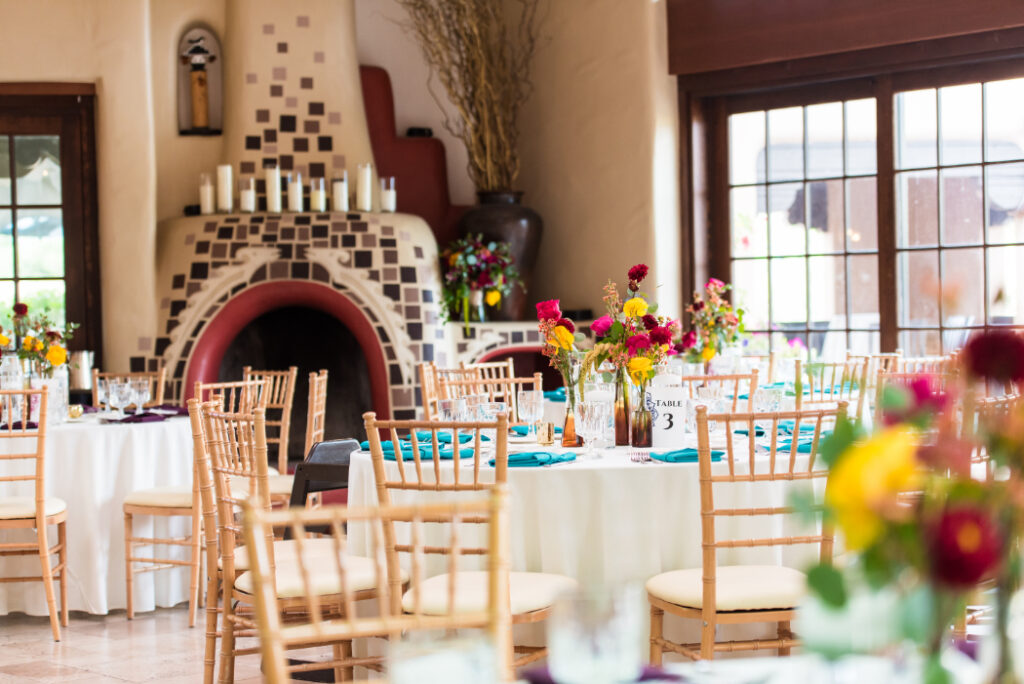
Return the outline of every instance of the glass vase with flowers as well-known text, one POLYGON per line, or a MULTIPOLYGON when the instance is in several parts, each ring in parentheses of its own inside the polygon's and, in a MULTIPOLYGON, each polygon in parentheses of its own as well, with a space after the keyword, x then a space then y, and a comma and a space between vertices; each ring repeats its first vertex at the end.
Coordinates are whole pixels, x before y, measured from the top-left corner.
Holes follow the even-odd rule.
POLYGON ((30 370, 30 386, 35 389, 46 389, 49 395, 47 420, 52 423, 64 422, 67 411, 68 399, 67 362, 68 358, 67 343, 73 336, 78 325, 73 323, 59 324, 51 319, 46 313, 30 315, 27 304, 15 303, 12 313, 12 326, 16 339, 17 356, 30 370))
POLYGON ((493 241, 484 243, 480 235, 472 235, 453 241, 441 254, 445 270, 443 282, 444 311, 450 321, 461 317, 468 335, 470 321, 486 321, 486 307, 496 307, 500 305, 503 296, 509 293, 513 285, 521 282, 519 273, 507 243, 493 241))
POLYGON ((690 329, 682 334, 674 348, 676 352, 682 354, 688 363, 702 363, 707 371, 708 365, 715 356, 722 353, 727 347, 738 344, 744 336, 743 309, 734 308, 726 297, 726 293, 733 288, 731 284, 727 284, 715 278, 710 278, 705 285, 703 292, 695 291, 691 303, 686 310, 690 316, 690 329))
POLYGON ((536 304, 538 325, 544 344, 542 352, 549 360, 550 365, 556 369, 562 377, 566 395, 566 413, 563 421, 562 446, 569 447, 582 446, 582 441, 576 433, 574 410, 576 402, 576 386, 580 376, 580 354, 577 349, 576 344, 584 339, 584 334, 576 332, 574 323, 562 315, 559 300, 549 300, 536 304))

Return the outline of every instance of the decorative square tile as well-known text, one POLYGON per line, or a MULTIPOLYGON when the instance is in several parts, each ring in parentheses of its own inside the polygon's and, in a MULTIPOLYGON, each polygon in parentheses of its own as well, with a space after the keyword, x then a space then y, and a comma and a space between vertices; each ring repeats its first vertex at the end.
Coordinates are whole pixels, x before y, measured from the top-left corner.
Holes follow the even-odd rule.
POLYGON ((246 84, 255 84, 259 81, 256 73, 246 73, 245 80, 246 84))
POLYGON ((337 169, 342 169, 346 167, 346 159, 344 155, 332 155, 332 166, 337 169))
POLYGON ((325 59, 325 54, 321 51, 316 51, 313 53, 314 63, 324 63, 325 59))
POLYGON ((262 27, 262 31, 264 35, 273 35, 275 28, 273 24, 264 24, 262 27))
POLYGON ((282 66, 283 67, 272 67, 272 79, 279 81, 283 81, 287 79, 287 73, 286 68, 282 66))
POLYGON ((313 77, 302 77, 300 80, 300 89, 313 89, 313 77))
POLYGON ((288 53, 288 42, 278 42, 276 47, 278 53, 288 53))
POLYGON ((319 121, 313 120, 304 120, 303 125, 303 133, 319 133, 319 121))
POLYGON ((328 122, 333 125, 341 124, 341 112, 328 112, 328 122))
POLYGON ((297 17, 297 27, 304 28, 309 27, 310 23, 309 16, 303 15, 297 17))

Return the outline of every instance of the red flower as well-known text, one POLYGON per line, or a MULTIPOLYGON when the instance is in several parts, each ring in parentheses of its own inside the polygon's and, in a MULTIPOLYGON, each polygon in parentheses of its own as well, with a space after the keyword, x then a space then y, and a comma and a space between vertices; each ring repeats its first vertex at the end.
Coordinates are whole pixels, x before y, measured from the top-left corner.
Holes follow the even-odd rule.
POLYGON ((1000 382, 1024 382, 1024 336, 1007 330, 988 330, 972 337, 965 346, 963 352, 970 373, 975 376, 1000 382))
POLYGON ((649 332, 658 326, 658 320, 653 314, 647 314, 642 317, 642 321, 644 326, 649 332))
POLYGON ((17 316, 23 316, 27 315, 28 311, 28 306, 23 303, 16 303, 13 308, 14 314, 17 316))
POLYGON ((669 344, 671 343, 672 335, 668 328, 664 327, 656 327, 649 331, 649 337, 654 344, 660 345, 669 344))
POLYGON ((562 317, 557 321, 556 325, 565 327, 570 333, 575 333, 575 328, 574 324, 570 319, 562 317))
POLYGON ((61 333, 55 330, 49 330, 44 333, 46 337, 51 340, 58 340, 62 339, 61 333))
POLYGON ((681 342, 681 346, 684 351, 691 348, 696 345, 697 337, 695 330, 690 330, 683 335, 681 342))
POLYGON ((943 512, 937 523, 931 526, 929 542, 932 572, 937 581, 948 586, 960 588, 974 587, 980 581, 990 576, 999 564, 1003 542, 995 523, 984 511, 969 504, 954 504, 943 512))
POLYGON ((536 304, 536 308, 538 320, 554 320, 556 321, 562 317, 559 304, 559 300, 548 300, 536 304))
POLYGON ((643 264, 637 264, 628 270, 628 280, 632 283, 638 284, 644 280, 648 274, 649 269, 647 265, 643 264))
POLYGON ((692 308, 694 312, 698 312, 704 309, 705 304, 702 300, 698 300, 693 303, 692 308))
POLYGON ((636 356, 638 351, 649 348, 651 345, 651 339, 645 334, 638 334, 632 336, 626 340, 626 343, 630 356, 636 356))

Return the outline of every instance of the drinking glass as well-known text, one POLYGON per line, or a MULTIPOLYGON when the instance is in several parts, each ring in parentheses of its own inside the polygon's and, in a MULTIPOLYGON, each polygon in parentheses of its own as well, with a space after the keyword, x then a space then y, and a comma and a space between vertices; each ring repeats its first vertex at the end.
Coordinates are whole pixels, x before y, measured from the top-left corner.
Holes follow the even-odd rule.
POLYGON ((130 390, 130 385, 125 382, 110 380, 107 386, 107 404, 116 411, 118 418, 124 418, 123 408, 127 406, 131 401, 130 390))
POLYGON ((604 446, 614 446, 612 434, 614 430, 614 412, 615 390, 614 383, 604 382, 587 382, 584 387, 584 396, 587 401, 594 401, 608 404, 608 419, 607 424, 594 439, 596 448, 598 441, 604 446))
MULTIPOLYGON (((762 388, 756 390, 753 397, 753 408, 756 413, 775 413, 780 411, 782 406, 783 393, 781 389, 775 388, 762 388)), ((762 420, 755 423, 764 430, 767 437, 767 433, 771 428, 771 420, 762 420)))
POLYGON ((518 392, 517 399, 518 403, 519 419, 528 423, 531 434, 535 434, 536 429, 536 425, 540 420, 543 414, 543 395, 541 391, 535 390, 524 390, 518 392))
POLYGON ((454 399, 440 399, 438 402, 438 408, 439 420, 446 422, 461 422, 467 420, 467 403, 465 398, 458 398, 454 399))
POLYGON ((143 379, 136 379, 132 381, 133 396, 136 407, 135 415, 141 415, 144 411, 144 406, 151 398, 151 391, 149 379, 141 378, 143 379))
POLYGON ((548 664, 552 679, 563 684, 609 684, 636 681, 641 673, 644 659, 644 606, 641 593, 634 585, 616 590, 586 593, 578 591, 561 596, 553 605, 547 628, 548 664))
POLYGON ((584 439, 584 444, 587 448, 586 455, 590 457, 595 456, 595 442, 598 438, 602 438, 608 422, 611 404, 604 401, 585 400, 577 402, 574 408, 575 425, 577 433, 584 439))
POLYGON ((468 420, 479 420, 479 405, 489 400, 486 394, 469 394, 464 397, 466 404, 466 415, 468 420))
POLYGON ((651 387, 678 387, 682 385, 682 380, 681 375, 676 369, 666 362, 659 364, 655 367, 655 375, 651 382, 651 387))
POLYGON ((104 379, 97 379, 97 408, 102 407, 106 407, 108 404, 108 381, 104 379))
MULTIPOLYGON (((478 407, 480 422, 495 422, 499 414, 508 412, 504 402, 481 402, 478 407)), ((496 430, 490 429, 481 431, 491 439, 490 445, 496 445, 496 430)))

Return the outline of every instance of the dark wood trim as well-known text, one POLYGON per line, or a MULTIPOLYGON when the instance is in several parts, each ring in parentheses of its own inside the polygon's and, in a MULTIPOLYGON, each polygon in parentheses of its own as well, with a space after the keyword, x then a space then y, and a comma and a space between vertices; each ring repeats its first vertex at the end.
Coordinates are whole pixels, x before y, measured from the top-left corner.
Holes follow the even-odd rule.
POLYGON ((884 352, 894 352, 898 346, 898 315, 897 311, 898 285, 896 270, 896 206, 894 172, 894 97, 892 79, 886 75, 878 79, 876 98, 876 148, 877 170, 876 193, 878 256, 877 254, 879 279, 878 286, 880 329, 880 349, 884 352))
POLYGON ((729 191, 728 116, 724 101, 718 98, 712 102, 711 110, 710 131, 711 139, 709 161, 711 198, 709 228, 709 275, 731 283, 730 202, 729 191))
POLYGON ((96 92, 95 83, 36 82, 2 82, 0 86, 0 96, 94 96, 96 92))
POLYGON ((867 98, 874 97, 876 85, 876 78, 863 78, 854 80, 788 88, 752 93, 747 93, 722 97, 728 114, 796 106, 803 106, 843 100, 867 98))
POLYGON ((691 134, 692 111, 689 95, 684 91, 677 92, 678 98, 677 105, 680 118, 679 135, 679 213, 681 227, 680 244, 680 277, 679 282, 681 307, 685 307, 692 290, 694 260, 694 222, 693 199, 693 138, 691 134))

